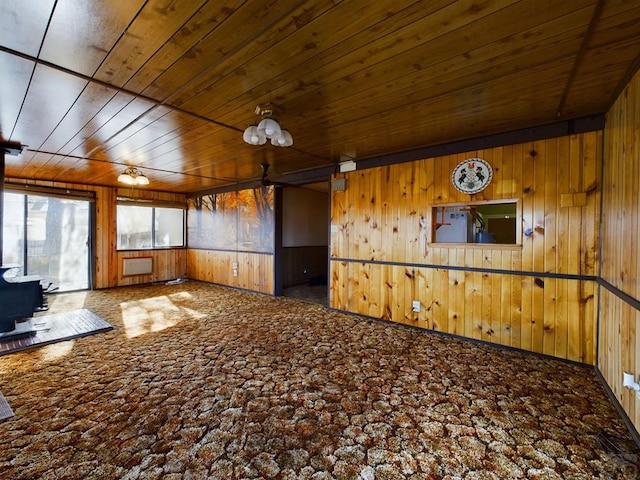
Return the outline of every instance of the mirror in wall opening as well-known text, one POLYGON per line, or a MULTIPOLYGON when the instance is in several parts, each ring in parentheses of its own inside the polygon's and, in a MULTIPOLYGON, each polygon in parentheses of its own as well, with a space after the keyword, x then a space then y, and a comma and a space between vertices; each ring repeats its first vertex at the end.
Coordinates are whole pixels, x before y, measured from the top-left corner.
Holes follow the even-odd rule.
POLYGON ((433 241, 437 243, 470 243, 515 245, 520 244, 517 218, 519 217, 517 200, 498 202, 482 202, 470 204, 441 205, 433 207, 432 215, 433 223, 433 241))

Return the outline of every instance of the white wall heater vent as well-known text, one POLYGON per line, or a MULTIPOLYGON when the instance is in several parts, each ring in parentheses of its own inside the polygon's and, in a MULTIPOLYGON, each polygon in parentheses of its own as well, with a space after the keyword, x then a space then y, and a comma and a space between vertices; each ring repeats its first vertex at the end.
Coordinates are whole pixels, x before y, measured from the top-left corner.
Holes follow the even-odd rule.
POLYGON ((141 275, 150 274, 152 273, 152 257, 137 257, 133 258, 123 258, 123 276, 141 275))

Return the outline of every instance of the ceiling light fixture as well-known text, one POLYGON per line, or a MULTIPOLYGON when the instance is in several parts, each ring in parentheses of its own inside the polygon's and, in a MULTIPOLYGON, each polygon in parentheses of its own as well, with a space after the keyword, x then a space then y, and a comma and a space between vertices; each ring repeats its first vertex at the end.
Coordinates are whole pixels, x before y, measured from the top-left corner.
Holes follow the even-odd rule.
POLYGON ((250 125, 243 133, 243 140, 250 145, 264 145, 268 139, 271 140, 271 144, 275 146, 288 147, 293 145, 293 139, 290 133, 278 123, 275 117, 275 105, 271 104, 258 105, 255 110, 256 114, 260 115, 262 119, 259 123, 250 125))
POLYGON ((150 183, 148 178, 141 172, 137 168, 133 167, 128 167, 123 173, 118 176, 118 182, 123 183, 129 185, 147 185, 150 183))

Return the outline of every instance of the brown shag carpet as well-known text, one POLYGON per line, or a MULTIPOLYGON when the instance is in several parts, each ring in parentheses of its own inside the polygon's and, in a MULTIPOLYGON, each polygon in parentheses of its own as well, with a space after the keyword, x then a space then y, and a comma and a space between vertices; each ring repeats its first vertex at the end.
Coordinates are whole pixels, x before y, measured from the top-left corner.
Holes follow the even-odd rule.
POLYGON ((13 479, 446 479, 607 479, 636 478, 635 458, 608 454, 598 447, 598 433, 629 436, 591 369, 332 312, 324 307, 295 299, 275 298, 190 281, 181 285, 137 287, 51 296, 51 312, 88 308, 115 326, 112 331, 2 357, 0 361, 0 388, 16 415, 0 424, 0 478, 13 479))

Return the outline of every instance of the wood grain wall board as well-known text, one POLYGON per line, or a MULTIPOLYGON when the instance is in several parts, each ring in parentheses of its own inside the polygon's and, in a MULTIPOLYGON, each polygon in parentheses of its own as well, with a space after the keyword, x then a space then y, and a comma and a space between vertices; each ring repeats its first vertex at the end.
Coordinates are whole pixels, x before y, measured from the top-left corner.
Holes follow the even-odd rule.
POLYGON ((595 272, 594 265, 584 268, 585 252, 597 252, 600 188, 601 132, 594 132, 517 145, 493 148, 341 174, 347 181, 346 192, 332 192, 332 216, 340 220, 345 227, 331 235, 332 246, 346 245, 339 258, 347 259, 347 266, 331 270, 332 294, 339 291, 342 298, 358 299, 341 303, 347 310, 371 316, 380 311, 388 312, 392 321, 419 325, 427 328, 587 363, 595 362, 596 309, 593 281, 550 278, 549 274, 583 275, 595 272), (426 242, 419 248, 406 248, 407 240, 421 236, 419 221, 398 222, 398 235, 382 233, 383 253, 370 248, 371 221, 388 217, 389 195, 394 197, 394 214, 383 225, 393 225, 394 219, 411 218, 415 211, 429 212, 433 206, 456 202, 508 199, 522 195, 521 236, 528 227, 533 230, 531 236, 523 236, 522 247, 505 249, 499 246, 462 245, 454 246, 426 242), (451 172, 460 161, 476 156, 489 160, 495 171, 494 181, 480 194, 470 196, 458 192, 451 183, 451 172), (584 206, 561 207, 560 199, 564 192, 582 192, 586 183, 590 185, 584 206), (410 309, 412 300, 419 300, 426 312, 414 318, 410 309), (539 276, 492 273, 497 271, 540 272, 539 276), (488 270, 461 272, 450 270, 446 266, 488 270), (413 177, 430 184, 411 186, 413 177), (395 263, 387 266, 369 262, 381 260, 395 263), (348 197, 356 200, 344 209, 344 199, 348 197), (345 239, 350 235, 359 240, 347 245, 345 239), (386 278, 387 285, 381 289, 378 277, 386 278), (418 192, 415 204, 408 191, 418 192), (419 264, 431 264, 433 268, 420 268, 419 264), (339 275, 349 274, 345 281, 339 275))
POLYGON ((640 343, 636 326, 640 320, 640 312, 606 289, 601 289, 601 315, 607 320, 601 324, 600 343, 598 365, 609 386, 636 428, 640 423, 640 403, 636 398, 635 392, 623 387, 623 372, 633 373, 637 379, 637 373, 640 368, 640 359, 637 353, 640 349, 640 343))
MULTIPOLYGON (((600 288, 599 343, 598 365, 604 378, 636 428, 640 428, 640 404, 634 393, 622 387, 623 372, 629 372, 637 377, 640 370, 640 342, 638 325, 640 313, 636 303, 640 298, 640 287, 638 283, 640 253, 638 253, 640 236, 638 217, 640 213, 639 193, 640 183, 638 161, 640 150, 637 140, 640 130, 640 75, 636 74, 620 95, 607 115, 604 137, 604 152, 605 160, 602 183, 602 219, 601 276, 614 289, 600 288)), ((593 293, 587 290, 582 294, 589 298, 593 293)), ((592 308, 588 302, 585 308, 592 308)), ((592 195, 587 195, 588 203, 592 195)))
POLYGON ((273 295, 274 291, 273 274, 273 255, 243 252, 237 252, 188 249, 186 255, 188 276, 192 279, 239 288, 252 290, 258 292, 273 295), (238 276, 234 277, 232 263, 238 262, 238 276))
MULTIPOLYGON (((591 365, 596 364, 595 349, 596 328, 593 319, 586 319, 584 310, 569 319, 566 313, 571 306, 597 302, 594 298, 585 298, 583 287, 592 292, 595 285, 595 281, 554 278, 545 279, 543 300, 536 314, 537 307, 520 295, 525 294, 531 299, 534 295, 526 291, 537 287, 534 277, 522 277, 513 275, 451 270, 444 268, 420 268, 395 265, 331 261, 331 307, 356 312, 374 318, 383 318, 396 322, 532 351, 591 365), (538 313, 545 320, 550 318, 536 340, 532 335, 531 318, 538 313), (424 310, 419 313, 411 312, 412 300, 418 300, 424 310), (380 284, 373 280, 377 272, 384 281, 380 284), (556 295, 558 291, 569 292, 566 296, 556 295)), ((500 252, 496 256, 502 258, 500 252)))

